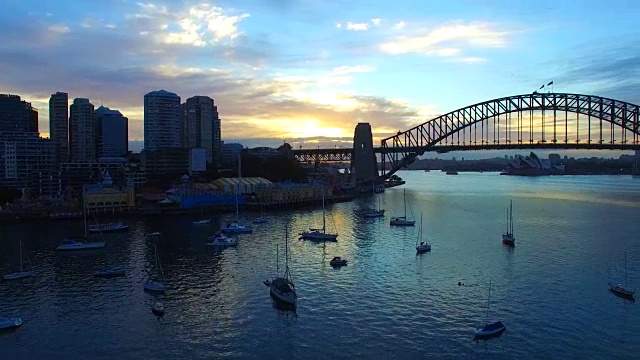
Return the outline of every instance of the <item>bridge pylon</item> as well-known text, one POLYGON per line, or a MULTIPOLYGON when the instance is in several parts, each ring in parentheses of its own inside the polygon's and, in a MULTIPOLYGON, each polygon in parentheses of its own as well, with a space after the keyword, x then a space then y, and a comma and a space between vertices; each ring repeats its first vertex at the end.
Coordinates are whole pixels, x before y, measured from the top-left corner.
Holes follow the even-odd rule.
POLYGON ((356 183, 367 182, 373 181, 378 178, 379 174, 378 173, 376 157, 374 152, 372 131, 370 123, 358 123, 354 131, 353 152, 351 162, 351 173, 355 173, 356 179, 356 183))

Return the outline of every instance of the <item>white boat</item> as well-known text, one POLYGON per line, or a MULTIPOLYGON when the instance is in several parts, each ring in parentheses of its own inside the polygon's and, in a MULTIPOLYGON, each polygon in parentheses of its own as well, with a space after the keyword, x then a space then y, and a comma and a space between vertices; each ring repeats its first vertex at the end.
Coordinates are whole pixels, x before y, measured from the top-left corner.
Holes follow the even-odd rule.
POLYGON ((322 185, 322 205, 323 225, 321 229, 309 229, 308 231, 304 231, 299 234, 301 239, 317 241, 337 241, 338 234, 326 233, 326 223, 325 204, 324 185, 322 185))
POLYGON ((376 190, 375 181, 373 184, 373 189, 374 197, 375 195, 378 199, 378 203, 376 208, 370 210, 365 213, 365 217, 370 218, 384 217, 385 210, 381 208, 381 195, 378 194, 376 190))
POLYGON ((411 220, 407 219, 407 215, 406 196, 406 189, 403 189, 403 194, 404 212, 404 216, 391 218, 390 223, 390 225, 395 226, 415 226, 415 220, 411 220))
POLYGON ((334 267, 346 266, 347 264, 347 260, 338 256, 336 257, 335 257, 330 261, 330 265, 334 267))
MULTIPOLYGON (((270 290, 270 296, 279 302, 291 306, 296 306, 297 296, 293 276, 288 264, 288 229, 285 229, 285 261, 286 265, 284 274, 280 277, 278 275, 279 269, 277 264, 276 277, 271 281, 269 286, 270 290)), ((278 258, 277 263, 278 265, 278 258)))
POLYGON ((506 232, 502 234, 502 241, 505 245, 513 247, 515 246, 515 240, 513 228, 513 217, 512 204, 512 200, 511 200, 509 209, 507 209, 507 228, 506 232))
POLYGON ((0 318, 0 329, 7 329, 16 328, 22 325, 22 319, 19 317, 4 317, 0 318))
POLYGON ((163 235, 159 232, 153 232, 145 235, 148 237, 152 237, 159 236, 163 235))
POLYGON ((231 237, 228 237, 221 233, 208 237, 207 241, 205 244, 206 246, 221 247, 228 247, 237 246, 238 243, 236 239, 231 237))
POLYGON ((421 220, 417 238, 416 243, 416 250, 418 254, 431 251, 431 246, 428 242, 423 240, 423 215, 421 211, 421 220))
POLYGON ((242 157, 238 153, 238 182, 235 189, 236 220, 232 222, 227 223, 225 227, 221 229, 222 233, 227 234, 248 234, 252 233, 252 228, 248 225, 242 225, 239 220, 239 198, 238 198, 241 186, 242 186, 241 158, 242 157))
POLYGON ((163 303, 159 301, 156 301, 152 306, 152 313, 155 315, 159 316, 163 316, 165 313, 165 311, 163 303))
POLYGON ((487 306, 486 320, 485 321, 486 325, 481 328, 476 329, 475 334, 475 338, 478 339, 488 338, 499 335, 506 330, 506 326, 500 321, 496 321, 491 323, 488 322, 490 303, 491 281, 489 283, 489 292, 487 306))
POLYGON ((162 292, 166 291, 166 287, 163 283, 156 279, 159 277, 164 280, 164 275, 158 253, 157 247, 154 242, 154 256, 155 260, 153 276, 147 280, 144 284, 144 289, 151 292, 162 292))
POLYGON ((74 239, 70 238, 67 238, 62 240, 56 250, 61 251, 87 250, 91 250, 104 248, 106 244, 105 242, 84 242, 85 238, 78 238, 74 239))
POLYGON ((202 225, 209 224, 211 221, 211 219, 201 219, 203 220, 193 221, 194 226, 195 225, 202 225))
POLYGON ((27 261, 29 264, 29 268, 32 270, 26 271, 24 271, 23 264, 23 263, 22 243, 20 239, 19 243, 20 259, 20 271, 14 272, 3 276, 3 280, 12 280, 24 278, 32 276, 34 273, 32 269, 32 265, 27 254, 26 258, 27 256, 27 261))
POLYGON ((265 219, 263 218, 256 218, 258 219, 254 219, 253 222, 255 224, 263 224, 269 222, 265 219))
POLYGON ((635 291, 629 288, 627 282, 628 278, 627 267, 627 255, 625 251, 625 281, 624 286, 620 284, 609 283, 609 290, 615 294, 622 297, 632 299, 634 298, 635 291))
POLYGON ((122 222, 115 222, 115 223, 93 224, 89 225, 89 232, 95 233, 102 232, 116 232, 127 231, 129 227, 129 226, 125 224, 122 222))

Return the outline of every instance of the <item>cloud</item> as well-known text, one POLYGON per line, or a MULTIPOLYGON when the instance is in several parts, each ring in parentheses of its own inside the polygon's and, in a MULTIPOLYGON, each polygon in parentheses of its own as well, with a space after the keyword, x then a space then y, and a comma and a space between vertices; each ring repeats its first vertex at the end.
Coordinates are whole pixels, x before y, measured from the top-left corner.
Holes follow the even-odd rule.
POLYGON ((366 23, 357 23, 347 22, 346 25, 347 30, 360 31, 367 31, 369 27, 370 26, 366 23))
POLYGON ((333 70, 334 75, 335 74, 339 74, 358 73, 362 73, 371 72, 375 70, 373 67, 361 65, 357 65, 355 66, 341 66, 333 70))
POLYGON ((373 18, 372 20, 371 18, 371 23, 372 21, 373 25, 378 26, 381 24, 381 19, 379 18, 373 18))
POLYGON ((393 26, 394 29, 399 30, 404 28, 405 26, 406 25, 404 21, 401 21, 397 23, 393 26))
MULTIPOLYGON (((502 47, 506 45, 507 39, 511 32, 503 30, 496 29, 494 24, 482 22, 476 23, 465 23, 457 20, 457 22, 449 23, 427 31, 418 32, 410 36, 402 36, 387 42, 382 43, 378 48, 382 51, 391 54, 406 54, 413 53, 431 56, 442 56, 446 57, 457 56, 463 53, 465 48, 489 48, 502 47)), ((404 21, 393 26, 398 29, 404 27, 404 21)))
POLYGON ((48 27, 48 30, 53 33, 62 34, 70 32, 70 28, 68 26, 64 25, 52 25, 48 27))
POLYGON ((236 15, 228 15, 224 9, 205 3, 199 4, 175 11, 171 11, 165 6, 148 3, 138 3, 141 12, 133 15, 133 19, 143 19, 148 28, 140 31, 145 34, 151 34, 160 42, 168 44, 185 44, 199 47, 215 44, 223 40, 233 40, 241 34, 237 26, 243 19, 249 17, 249 13, 243 13, 236 15))
POLYGON ((486 62, 486 58, 478 57, 462 57, 464 58, 459 58, 454 61, 472 64, 482 63, 486 62))

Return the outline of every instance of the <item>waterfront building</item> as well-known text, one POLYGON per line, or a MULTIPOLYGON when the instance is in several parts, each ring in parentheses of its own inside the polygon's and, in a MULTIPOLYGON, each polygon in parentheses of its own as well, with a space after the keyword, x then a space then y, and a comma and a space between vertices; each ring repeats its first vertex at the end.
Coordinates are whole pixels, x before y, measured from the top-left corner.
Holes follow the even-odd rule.
POLYGON ((38 133, 38 110, 30 105, 32 104, 21 99, 19 95, 0 94, 0 132, 27 132, 38 133))
POLYGON ((207 164, 218 164, 221 150, 221 136, 220 121, 217 108, 214 104, 214 100, 207 96, 195 96, 188 99, 181 106, 183 133, 183 145, 188 148, 202 148, 206 149, 206 156, 207 164))
POLYGON ((180 112, 180 98, 177 94, 162 90, 148 92, 144 97, 144 151, 156 151, 166 148, 183 148, 183 140, 181 119, 180 112))
POLYGON ((0 132, 0 185, 24 189, 30 197, 53 196, 60 192, 60 178, 55 159, 54 144, 50 139, 40 138, 36 132, 0 132))
POLYGON ((563 174, 565 171, 565 165, 559 163, 559 155, 551 154, 549 159, 540 159, 535 153, 531 152, 529 156, 523 157, 525 156, 518 155, 512 160, 509 163, 503 174, 508 175, 540 175, 563 174))
POLYGON ((69 113, 68 94, 63 92, 57 92, 51 95, 49 102, 49 125, 50 139, 54 142, 56 161, 57 164, 69 161, 69 113))
POLYGON ((128 118, 123 116, 119 111, 110 109, 101 105, 95 112, 96 124, 96 135, 97 157, 126 157, 128 152, 128 118))
POLYGON ((189 149, 189 153, 190 151, 189 160, 189 175, 191 176, 194 174, 205 172, 207 169, 207 152, 205 148, 193 148, 189 149))
POLYGON ((114 186, 113 182, 107 170, 101 175, 102 179, 100 183, 93 185, 85 185, 83 191, 85 198, 86 209, 89 214, 112 213, 123 212, 132 210, 135 206, 135 195, 133 187, 123 186, 114 186))
MULTIPOLYGON (((166 199, 162 201, 170 205, 175 203, 181 209, 204 208, 214 206, 235 206, 236 200, 236 195, 231 193, 222 191, 215 183, 193 183, 187 179, 167 192, 166 199)), ((246 200, 245 196, 239 194, 238 199, 239 206, 245 204, 246 200)))
POLYGON ((95 120, 94 105, 90 103, 89 99, 83 98, 75 98, 70 108, 69 128, 70 162, 79 162, 96 161, 95 130, 95 120))
MULTIPOLYGON (((256 189, 255 194, 255 201, 260 204, 295 203, 319 200, 322 198, 322 187, 316 184, 298 183, 277 183, 270 187, 256 189)), ((332 194, 331 189, 325 189, 325 196, 331 196, 332 194)))
POLYGON ((240 178, 234 177, 232 178, 220 178, 213 181, 213 184, 219 188, 222 191, 226 193, 236 193, 236 191, 240 194, 246 194, 253 193, 260 189, 265 189, 273 187, 273 182, 261 177, 246 177, 240 178))

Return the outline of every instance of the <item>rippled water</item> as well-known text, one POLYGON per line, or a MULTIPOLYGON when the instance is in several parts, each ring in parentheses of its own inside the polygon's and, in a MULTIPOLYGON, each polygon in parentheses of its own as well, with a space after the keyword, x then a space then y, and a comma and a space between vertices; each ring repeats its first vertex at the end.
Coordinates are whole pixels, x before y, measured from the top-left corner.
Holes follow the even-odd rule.
POLYGON ((607 291, 607 281, 624 279, 623 257, 628 252, 629 284, 640 289, 640 179, 620 176, 508 177, 490 173, 462 173, 457 176, 415 171, 399 174, 406 180, 407 200, 416 219, 423 211, 425 234, 432 240, 433 252, 416 257, 414 247, 418 228, 390 228, 389 217, 402 213, 402 187, 389 189, 383 195, 387 216, 383 219, 362 219, 363 208, 374 205, 373 197, 329 206, 328 225, 339 232, 339 242, 323 244, 291 239, 290 248, 299 301, 296 313, 276 309, 262 281, 275 274, 276 242, 282 251, 285 225, 293 232, 321 225, 321 208, 244 215, 246 221, 261 215, 270 222, 254 225, 254 234, 241 236, 239 247, 215 252, 203 246, 206 238, 233 215, 214 216, 210 225, 196 227, 188 217, 125 219, 131 226, 130 233, 105 235, 107 249, 87 254, 59 254, 54 250, 60 238, 81 231, 80 221, 4 224, 0 244, 0 269, 4 274, 17 266, 18 238, 22 239, 37 273, 33 278, 0 283, 0 315, 18 314, 24 321, 22 328, 0 334, 0 359, 112 358, 127 359, 218 358, 427 358, 632 358, 640 355, 640 317, 636 304, 615 297, 607 291), (156 230, 164 233, 157 243, 170 291, 160 297, 165 304, 167 314, 159 320, 149 311, 153 297, 143 291, 142 284, 153 267, 153 243, 142 235, 156 230), (503 320, 508 329, 502 337, 485 342, 472 342, 474 328, 484 325, 488 279, 493 282, 490 318, 503 320), (500 240, 509 199, 514 201, 516 249, 502 247, 500 240), (122 265, 128 270, 125 278, 101 279, 90 276, 97 268, 122 265), (337 270, 327 263, 335 254, 349 259, 349 265, 337 270))

